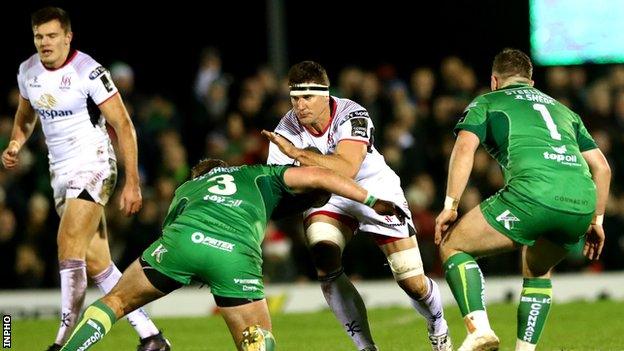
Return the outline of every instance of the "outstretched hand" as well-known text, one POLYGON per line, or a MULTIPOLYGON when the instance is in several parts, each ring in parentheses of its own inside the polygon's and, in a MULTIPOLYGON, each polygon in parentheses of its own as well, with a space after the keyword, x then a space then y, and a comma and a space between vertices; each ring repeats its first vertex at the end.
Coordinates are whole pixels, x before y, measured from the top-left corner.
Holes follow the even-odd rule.
POLYGON ((584 255, 591 260, 598 260, 603 248, 605 239, 605 235, 604 230, 601 224, 591 224, 586 234, 586 239, 585 244, 583 250, 584 255))
POLYGON ((378 199, 372 207, 375 211, 377 213, 381 215, 393 215, 397 217, 401 223, 404 223, 407 217, 409 217, 405 211, 401 207, 390 201, 378 199))
POLYGON ((290 141, 279 134, 274 132, 263 130, 261 133, 271 142, 277 146, 278 146, 279 150, 287 156, 293 159, 296 159, 296 153, 299 149, 294 146, 290 141))
POLYGON ((443 234, 447 231, 452 223, 457 219, 458 215, 457 210, 451 209, 445 209, 437 216, 436 220, 435 231, 435 236, 434 241, 437 246, 441 243, 443 234))

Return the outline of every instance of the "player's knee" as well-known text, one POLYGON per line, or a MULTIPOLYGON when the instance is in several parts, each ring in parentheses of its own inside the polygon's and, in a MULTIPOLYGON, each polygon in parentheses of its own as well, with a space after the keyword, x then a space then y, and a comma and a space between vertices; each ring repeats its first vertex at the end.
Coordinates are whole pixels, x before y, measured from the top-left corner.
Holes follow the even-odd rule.
POLYGON ((101 273, 108 269, 112 262, 106 258, 106 259, 95 257, 91 255, 87 254, 86 259, 86 265, 87 275, 91 278, 95 277, 101 273))
POLYGON ((424 273, 422 261, 418 247, 414 247, 412 248, 396 252, 395 252, 387 256, 387 259, 394 277, 397 282, 400 282, 413 277, 424 275, 424 273))
POLYGON ((443 262, 447 261, 446 260, 460 251, 458 250, 447 241, 443 241, 439 247, 439 252, 442 263, 443 262))
POLYGON ((109 307, 110 307, 117 317, 119 318, 133 311, 134 310, 129 310, 129 307, 123 298, 113 293, 109 293, 100 300, 109 307))
POLYGON ((426 277, 423 273, 397 282, 400 287, 412 298, 417 300, 421 299, 426 296, 429 292, 429 285, 426 277))
POLYGON ((257 325, 253 325, 248 327, 243 330, 242 336, 242 340, 239 348, 243 351, 256 351, 254 350, 272 351, 276 350, 276 342, 274 337, 271 331, 264 329, 257 325))
POLYGON ((550 278, 551 267, 530 266, 526 266, 524 270, 523 275, 527 278, 550 278))
POLYGON ((340 230, 331 224, 319 222, 314 222, 307 228, 306 233, 312 257, 319 276, 324 276, 341 268, 341 258, 345 243, 344 237, 340 230))
POLYGON ((319 278, 324 277, 342 268, 341 257, 341 251, 335 244, 326 242, 321 242, 310 248, 312 258, 319 278))
POLYGON ((338 247, 341 253, 344 248, 346 244, 345 238, 340 229, 333 225, 328 223, 320 222, 314 222, 307 227, 306 232, 307 241, 309 247, 313 247, 320 243, 333 244, 338 247))

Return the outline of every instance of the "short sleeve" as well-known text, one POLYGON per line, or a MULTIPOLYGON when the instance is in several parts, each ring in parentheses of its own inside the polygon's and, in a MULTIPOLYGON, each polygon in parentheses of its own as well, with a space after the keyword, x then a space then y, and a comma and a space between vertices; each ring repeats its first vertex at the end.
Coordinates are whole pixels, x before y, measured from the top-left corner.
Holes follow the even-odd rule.
POLYGON ((462 130, 467 130, 477 135, 481 142, 485 141, 487 129, 487 100, 481 97, 478 97, 470 103, 462 114, 454 129, 455 136, 462 130))
POLYGON ((287 169, 288 169, 292 166, 289 165, 285 166, 268 166, 271 167, 271 173, 274 175, 279 188, 283 189, 286 192, 290 194, 294 194, 294 190, 289 187, 286 183, 284 179, 284 175, 287 169))
POLYGON ((334 139, 337 143, 344 140, 360 141, 369 146, 370 142, 373 125, 368 113, 366 110, 358 110, 349 113, 344 120, 340 122, 334 137, 334 139))
POLYGON ((580 151, 582 152, 594 149, 598 147, 596 143, 590 134, 587 130, 580 116, 576 115, 577 121, 577 127, 576 134, 578 146, 580 151))
POLYGON ((97 65, 97 67, 90 71, 87 77, 83 78, 85 82, 85 88, 87 93, 98 106, 117 93, 117 89, 113 82, 109 72, 105 67, 97 65))
POLYGON ((17 79, 18 87, 20 95, 25 99, 29 100, 28 92, 26 88, 26 76, 20 71, 18 72, 17 79))

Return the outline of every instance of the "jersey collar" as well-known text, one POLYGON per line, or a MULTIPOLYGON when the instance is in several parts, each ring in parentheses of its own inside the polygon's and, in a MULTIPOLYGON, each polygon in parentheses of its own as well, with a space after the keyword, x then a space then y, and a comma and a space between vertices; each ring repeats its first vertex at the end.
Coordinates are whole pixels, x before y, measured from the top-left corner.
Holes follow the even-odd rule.
POLYGON ((502 88, 498 89, 499 90, 504 90, 517 88, 524 87, 530 87, 530 85, 529 84, 517 83, 513 83, 515 84, 508 85, 502 88))
POLYGON ((78 52, 78 51, 72 48, 69 52, 67 57, 65 61, 62 65, 57 68, 52 69, 48 68, 42 63, 40 64, 48 71, 56 71, 64 67, 70 63, 76 56, 78 52))

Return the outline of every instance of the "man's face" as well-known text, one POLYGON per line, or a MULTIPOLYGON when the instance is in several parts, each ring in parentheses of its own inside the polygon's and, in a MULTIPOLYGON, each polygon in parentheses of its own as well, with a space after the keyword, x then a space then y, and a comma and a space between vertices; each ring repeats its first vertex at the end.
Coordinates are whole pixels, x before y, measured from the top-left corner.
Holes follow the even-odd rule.
POLYGON ((322 115, 329 109, 329 97, 317 95, 303 95, 301 96, 291 96, 290 99, 295 113, 300 122, 305 125, 309 125, 317 122, 322 115))
POLYGON ((66 32, 61 26, 60 22, 57 20, 53 20, 33 27, 34 43, 41 61, 46 67, 53 68, 58 68, 63 64, 69 51, 70 44, 72 37, 72 32, 66 32))

